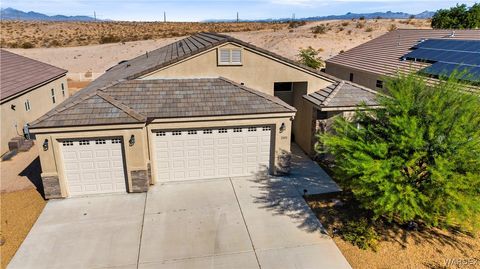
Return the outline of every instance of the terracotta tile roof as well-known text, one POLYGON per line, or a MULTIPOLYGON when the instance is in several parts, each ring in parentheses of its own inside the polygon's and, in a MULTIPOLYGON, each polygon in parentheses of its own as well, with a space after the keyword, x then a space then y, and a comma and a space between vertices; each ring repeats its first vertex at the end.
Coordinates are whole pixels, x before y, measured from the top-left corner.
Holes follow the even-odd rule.
POLYGON ((0 49, 0 100, 4 100, 14 95, 31 89, 43 84, 44 83, 67 73, 67 70, 62 69, 42 62, 18 55, 2 49, 0 49))
POLYGON ((144 123, 148 119, 209 116, 239 115, 271 113, 295 112, 295 109, 277 98, 240 85, 223 78, 201 78, 199 79, 157 79, 153 80, 143 79, 124 81, 112 86, 101 89, 89 95, 85 95, 69 105, 52 113, 44 118, 32 124, 32 128, 57 127, 129 123, 144 123))
POLYGON ((309 101, 320 109, 331 110, 337 108, 346 108, 344 107, 353 108, 363 103, 369 106, 377 106, 376 98, 377 92, 362 86, 346 81, 340 81, 332 84, 325 88, 311 94, 305 95, 302 97, 309 101))
POLYGON ((332 63, 347 67, 365 71, 380 75, 395 75, 399 71, 403 72, 416 71, 430 65, 426 63, 407 61, 401 61, 401 57, 410 51, 410 49, 422 39, 436 39, 441 38, 467 40, 480 40, 480 30, 455 30, 452 37, 452 30, 411 29, 400 29, 388 33, 358 46, 331 58, 326 61, 326 72, 329 73, 329 63, 332 63))

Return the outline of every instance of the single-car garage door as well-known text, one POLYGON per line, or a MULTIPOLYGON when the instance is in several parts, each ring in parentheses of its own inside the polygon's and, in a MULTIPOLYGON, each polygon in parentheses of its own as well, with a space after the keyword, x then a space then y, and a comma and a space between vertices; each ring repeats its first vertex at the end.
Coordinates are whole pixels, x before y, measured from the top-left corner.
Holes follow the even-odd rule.
POLYGON ((251 126, 238 128, 215 128, 184 130, 154 131, 157 180, 162 181, 190 180, 251 175, 258 172, 267 170, 269 166, 271 146, 271 126, 251 126))
POLYGON ((109 139, 97 138, 99 139, 77 140, 65 140, 61 142, 64 165, 64 169, 70 196, 105 193, 120 192, 126 192, 126 184, 122 148, 122 140, 118 138, 109 139))

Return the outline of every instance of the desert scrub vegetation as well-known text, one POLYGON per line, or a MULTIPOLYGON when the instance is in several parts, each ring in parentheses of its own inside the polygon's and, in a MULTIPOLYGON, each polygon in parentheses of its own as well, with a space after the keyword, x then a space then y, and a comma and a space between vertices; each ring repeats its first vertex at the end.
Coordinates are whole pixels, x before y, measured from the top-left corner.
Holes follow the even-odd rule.
POLYGON ((300 49, 298 54, 297 56, 299 60, 298 61, 298 62, 307 66, 314 69, 318 69, 325 66, 323 59, 319 56, 319 52, 323 51, 323 49, 316 50, 310 46, 309 47, 304 49, 300 49))
MULTIPOLYGON (((0 43, 1 47, 14 48, 52 47, 78 46, 118 42, 123 42, 183 36, 194 34, 200 32, 236 32, 251 31, 271 29, 274 31, 285 28, 290 24, 286 23, 253 23, 249 22, 233 23, 209 23, 187 22, 73 22, 49 22, 27 21, 0 21, 1 33, 1 39, 0 43)), ((305 22, 295 21, 294 23, 297 27, 305 24, 305 22)))
POLYGON ((321 24, 316 26, 315 26, 311 28, 312 33, 317 34, 325 34, 328 30, 327 26, 323 24, 321 24))

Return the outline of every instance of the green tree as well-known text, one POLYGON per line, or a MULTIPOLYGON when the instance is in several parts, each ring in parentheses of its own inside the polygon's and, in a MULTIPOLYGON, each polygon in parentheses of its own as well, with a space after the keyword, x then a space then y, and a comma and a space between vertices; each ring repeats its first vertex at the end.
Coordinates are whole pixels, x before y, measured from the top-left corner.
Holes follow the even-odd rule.
POLYGON ((441 9, 436 12, 432 18, 431 27, 437 29, 474 29, 480 27, 480 4, 478 3, 469 8, 465 4, 459 5, 457 4, 456 6, 449 9, 441 9))
POLYGON ((332 133, 318 136, 323 148, 335 157, 335 171, 345 189, 350 190, 363 207, 372 211, 374 218, 382 217, 389 221, 402 223, 413 221, 436 227, 455 227, 470 231, 478 231, 480 223, 480 99, 478 95, 465 93, 461 84, 450 78, 441 82, 437 85, 427 85, 423 79, 413 75, 408 75, 389 80, 386 84, 390 97, 378 96, 378 102, 382 108, 374 110, 359 109, 351 120, 339 116, 335 121, 332 133))
POLYGON ((466 27, 472 29, 476 29, 480 28, 480 3, 476 3, 478 4, 474 4, 470 9, 468 14, 467 15, 467 21, 468 27, 466 27))
POLYGON ((298 56, 299 58, 299 62, 305 65, 314 69, 318 69, 324 66, 324 62, 321 57, 318 56, 319 52, 311 47, 310 45, 308 48, 304 49, 300 49, 299 52, 298 56))

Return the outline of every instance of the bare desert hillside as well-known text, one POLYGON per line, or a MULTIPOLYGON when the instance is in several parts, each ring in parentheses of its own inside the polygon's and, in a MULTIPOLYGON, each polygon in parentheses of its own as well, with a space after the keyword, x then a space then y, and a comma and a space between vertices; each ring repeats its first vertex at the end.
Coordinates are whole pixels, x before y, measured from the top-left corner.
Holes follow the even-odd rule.
POLYGON ((199 32, 228 32, 251 31, 266 29, 280 29, 285 27, 287 23, 207 23, 185 22, 168 22, 164 23, 160 22, 48 22, 26 21, 4 21, 0 22, 1 30, 0 46, 8 48, 60 47, 73 46, 79 46, 155 39, 188 35, 199 32))
MULTIPOLYGON (((429 28, 430 21, 412 19, 414 20, 359 20, 310 22, 305 24, 289 25, 273 24, 274 28, 256 30, 253 23, 248 30, 237 32, 227 32, 232 36, 279 54, 291 59, 295 60, 299 49, 310 46, 320 51, 320 55, 323 59, 327 59, 342 52, 397 28, 429 28)), ((184 37, 178 36, 166 38, 153 38, 149 40, 69 47, 19 49, 21 48, 9 49, 10 51, 64 68, 70 71, 68 75, 73 88, 83 87, 89 81, 97 77, 110 67, 122 60, 129 59, 177 40, 184 37)), ((58 30, 52 29, 52 36, 58 30)), ((185 31, 184 35, 189 34, 185 31)))

